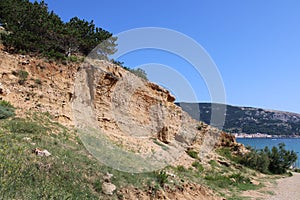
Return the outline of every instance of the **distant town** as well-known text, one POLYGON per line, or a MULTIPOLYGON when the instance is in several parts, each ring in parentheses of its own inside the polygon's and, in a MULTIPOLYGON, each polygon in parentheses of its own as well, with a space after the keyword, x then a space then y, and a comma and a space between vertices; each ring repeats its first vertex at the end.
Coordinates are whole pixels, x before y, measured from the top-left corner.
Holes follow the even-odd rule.
POLYGON ((231 134, 235 136, 235 138, 271 138, 269 139, 276 138, 300 138, 300 135, 273 135, 258 133, 253 134, 239 133, 233 133, 231 134))

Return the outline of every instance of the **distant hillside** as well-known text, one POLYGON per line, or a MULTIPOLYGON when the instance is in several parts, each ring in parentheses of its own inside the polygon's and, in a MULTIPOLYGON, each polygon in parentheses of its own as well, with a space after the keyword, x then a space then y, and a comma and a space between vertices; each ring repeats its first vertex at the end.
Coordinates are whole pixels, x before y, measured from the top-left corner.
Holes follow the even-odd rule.
MULTIPOLYGON (((279 111, 267 110, 259 108, 242 107, 227 105, 226 117, 225 124, 223 130, 234 133, 246 133, 250 134, 255 133, 262 133, 274 135, 294 135, 292 134, 300 135, 300 114, 279 111)), ((182 109, 190 114, 194 118, 198 120, 203 121, 210 124, 212 109, 212 103, 177 103, 182 109)), ((220 109, 218 108, 225 105, 215 104, 214 109, 220 109)))

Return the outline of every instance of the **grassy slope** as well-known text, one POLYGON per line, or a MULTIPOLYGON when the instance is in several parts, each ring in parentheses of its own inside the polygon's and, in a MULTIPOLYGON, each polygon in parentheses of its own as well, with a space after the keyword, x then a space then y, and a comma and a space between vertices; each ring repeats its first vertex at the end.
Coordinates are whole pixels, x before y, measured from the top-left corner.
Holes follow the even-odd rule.
MULTIPOLYGON (((156 173, 134 175, 126 173, 119 172, 102 165, 89 154, 84 147, 74 131, 72 131, 52 121, 50 115, 33 113, 26 119, 20 119, 16 118, 9 120, 0 120, 0 127, 0 199, 7 199, 11 198, 18 199, 50 199, 54 198, 61 199, 91 199, 108 198, 108 196, 103 195, 101 191, 102 177, 107 171, 114 174, 112 182, 119 187, 123 187, 129 184, 136 186, 140 186, 142 182, 146 181, 151 182, 157 179, 156 173), (48 157, 39 157, 32 153, 32 149, 36 148, 47 149, 52 155, 48 157)), ((109 198, 117 197, 117 194, 109 198)))
POLYGON ((187 169, 181 166, 175 167, 168 167, 161 172, 155 172, 143 174, 130 174, 117 171, 102 165, 89 154, 79 139, 76 132, 68 129, 57 123, 52 120, 50 115, 46 113, 28 113, 26 119, 14 118, 0 120, 0 199, 114 199, 122 199, 122 194, 117 192, 112 196, 107 196, 102 193, 101 186, 103 181, 102 176, 108 172, 114 174, 112 181, 117 187, 118 191, 122 188, 131 185, 144 191, 152 191, 151 197, 155 197, 157 191, 163 188, 169 191, 180 190, 187 183, 191 182, 206 185, 226 198, 239 199, 238 195, 242 191, 250 189, 257 189, 261 187, 252 185, 249 178, 251 172, 246 168, 242 168, 232 165, 228 167, 224 166, 213 160, 205 168, 195 157, 195 162, 191 168, 187 169), (33 148, 47 149, 52 155, 48 157, 39 157, 32 153, 33 148), (175 177, 167 176, 164 171, 175 174, 175 177))

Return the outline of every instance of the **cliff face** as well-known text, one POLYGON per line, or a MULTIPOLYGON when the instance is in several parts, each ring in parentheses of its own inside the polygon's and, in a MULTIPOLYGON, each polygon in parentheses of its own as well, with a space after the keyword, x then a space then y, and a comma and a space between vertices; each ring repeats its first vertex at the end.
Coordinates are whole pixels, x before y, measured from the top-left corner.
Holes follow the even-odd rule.
POLYGON ((123 68, 108 62, 100 61, 91 63, 66 65, 51 63, 47 61, 28 56, 12 55, 0 51, 0 98, 9 101, 18 108, 18 115, 22 115, 28 111, 49 112, 59 122, 67 126, 86 127, 97 129, 115 145, 134 153, 144 155, 145 160, 152 156, 157 160, 165 159, 168 164, 178 162, 182 165, 188 165, 193 161, 185 153, 189 148, 199 151, 204 160, 206 155, 210 153, 218 139, 219 131, 205 124, 200 125, 198 121, 193 119, 179 107, 174 104, 175 98, 165 89, 153 83, 142 80, 123 68), (20 84, 20 71, 26 71, 28 76, 24 82, 20 84))
MULTIPOLYGON (((91 128, 95 129, 99 129, 99 133, 108 138, 117 146, 109 146, 108 150, 121 147, 138 154, 144 159, 149 160, 157 166, 161 166, 159 161, 163 160, 165 165, 181 160, 181 165, 191 161, 185 153, 186 150, 192 149, 200 152, 200 156, 205 157, 213 148, 218 138, 219 131, 203 123, 201 129, 199 122, 193 119, 179 107, 174 104, 175 98, 165 89, 153 83, 141 79, 126 70, 108 62, 102 61, 91 63, 87 63, 77 72, 74 87, 74 96, 73 103, 75 124, 86 132, 91 128)), ((103 144, 95 144, 90 146, 92 153, 100 156, 101 161, 107 152, 98 152, 103 150, 103 144), (101 150, 96 147, 102 146, 101 150)), ((83 139, 85 143, 90 143, 90 140, 97 140, 98 136, 91 134, 89 139, 85 138, 83 139)))
POLYGON ((55 117, 55 120, 66 125, 72 125, 73 119, 71 101, 73 94, 73 89, 74 75, 76 71, 76 65, 72 64, 68 65, 56 64, 43 59, 39 59, 34 57, 21 55, 12 55, 0 50, 0 98, 11 102, 16 108, 21 108, 16 110, 18 115, 22 116, 27 112, 35 111, 44 112, 48 112, 55 117))

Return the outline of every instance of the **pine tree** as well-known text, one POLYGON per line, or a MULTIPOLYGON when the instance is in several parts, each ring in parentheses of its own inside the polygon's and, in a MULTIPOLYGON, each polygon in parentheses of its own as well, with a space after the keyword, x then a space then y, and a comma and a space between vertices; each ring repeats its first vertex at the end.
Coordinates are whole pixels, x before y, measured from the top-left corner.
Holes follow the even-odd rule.
POLYGON ((54 57, 58 59, 73 53, 85 55, 88 55, 98 44, 105 43, 105 48, 101 49, 101 56, 107 57, 111 54, 115 52, 116 43, 116 38, 112 37, 112 34, 107 31, 100 28, 96 27, 93 21, 88 22, 77 17, 72 18, 68 23, 64 23, 53 11, 49 13, 47 4, 44 1, 31 3, 27 0, 7 0, 3 1, 0 1, 0 21, 11 34, 0 36, 8 51, 17 52, 21 50, 26 52, 42 54, 50 57, 54 57))

